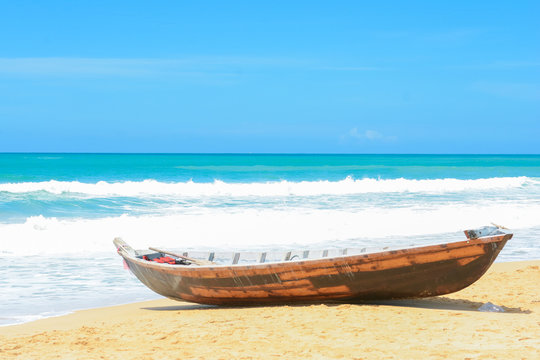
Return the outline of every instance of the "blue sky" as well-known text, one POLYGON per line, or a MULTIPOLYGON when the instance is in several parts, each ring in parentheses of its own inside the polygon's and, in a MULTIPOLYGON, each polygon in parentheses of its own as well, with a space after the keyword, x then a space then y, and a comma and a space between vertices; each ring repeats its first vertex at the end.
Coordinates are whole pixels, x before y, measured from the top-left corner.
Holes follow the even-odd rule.
POLYGON ((378 153, 540 153, 540 1, 455 1, 449 2, 425 1, 280 1, 264 2, 242 1, 139 1, 0 1, 0 152, 165 152, 378 153))

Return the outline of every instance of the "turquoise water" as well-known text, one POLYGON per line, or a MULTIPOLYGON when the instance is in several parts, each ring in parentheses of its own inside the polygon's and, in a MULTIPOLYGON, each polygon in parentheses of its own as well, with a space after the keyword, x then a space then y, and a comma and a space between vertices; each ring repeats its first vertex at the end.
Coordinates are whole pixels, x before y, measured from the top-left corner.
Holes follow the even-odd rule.
MULTIPOLYGON (((96 217, 126 213, 139 214, 152 212, 170 204, 170 197, 145 196, 141 198, 141 193, 152 194, 151 185, 142 183, 146 180, 155 180, 155 191, 163 184, 212 183, 219 181, 229 184, 250 184, 287 181, 292 183, 325 181, 338 182, 348 178, 356 180, 367 179, 383 180, 398 179, 412 180, 445 179, 473 180, 478 179, 525 177, 536 179, 540 177, 540 156, 534 155, 246 155, 178 154, 0 154, 0 218, 0 223, 21 222, 32 216, 58 217, 96 217), (130 182, 133 188, 139 183, 141 192, 134 191, 123 197, 119 193, 112 196, 86 196, 98 190, 99 184, 90 189, 77 190, 77 184, 97 184, 101 182, 112 184, 130 182), (1 184, 14 184, 9 189, 1 184)), ((176 204, 191 203, 190 191, 186 189, 185 197, 173 199, 176 204)), ((257 203, 258 198, 251 197, 248 202, 257 203)), ((406 191, 396 188, 401 195, 406 191)), ((444 199, 446 195, 440 194, 439 200, 444 199)), ((104 188, 102 195, 108 195, 104 188)), ((262 189, 259 195, 265 195, 262 189)), ((366 201, 378 201, 373 198, 366 201)), ((324 193, 323 185, 320 193, 324 193)))
POLYGON ((139 181, 147 179, 153 179, 161 181, 183 181, 208 182, 216 179, 234 182, 322 180, 340 180, 348 176, 358 179, 363 178, 404 179, 428 179, 445 178, 468 179, 521 176, 540 177, 540 155, 293 155, 195 154, 0 154, 0 182, 13 182, 46 181, 50 180, 91 182, 102 181, 139 181))
POLYGON ((406 246, 463 239, 462 230, 495 223, 511 228, 515 235, 500 255, 499 261, 540 259, 540 155, 243 155, 187 154, 0 154, 0 259, 5 266, 0 268, 0 285, 3 289, 3 298, 0 304, 0 324, 14 323, 84 308, 152 298, 156 296, 125 271, 112 245, 112 238, 120 236, 136 248, 159 246, 190 250, 240 250, 347 247, 406 246))

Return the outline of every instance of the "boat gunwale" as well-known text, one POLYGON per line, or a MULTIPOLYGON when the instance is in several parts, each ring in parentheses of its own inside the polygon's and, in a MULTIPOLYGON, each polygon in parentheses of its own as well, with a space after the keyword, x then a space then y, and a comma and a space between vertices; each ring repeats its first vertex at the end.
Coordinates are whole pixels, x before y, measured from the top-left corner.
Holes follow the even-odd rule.
POLYGON ((393 249, 369 253, 349 255, 339 255, 330 257, 295 260, 283 261, 285 260, 264 263, 232 264, 214 264, 195 266, 191 266, 172 264, 158 263, 142 259, 131 255, 121 248, 117 249, 119 254, 125 259, 133 262, 143 267, 158 270, 165 270, 168 272, 172 270, 186 271, 190 272, 195 271, 208 270, 241 269, 239 268, 254 269, 269 269, 286 265, 294 265, 301 266, 306 265, 313 266, 334 261, 365 259, 372 261, 376 261, 382 258, 387 259, 393 256, 402 256, 407 253, 414 255, 442 248, 446 248, 449 250, 464 247, 497 242, 509 240, 514 234, 500 231, 499 233, 471 239, 446 243, 425 245, 393 249))

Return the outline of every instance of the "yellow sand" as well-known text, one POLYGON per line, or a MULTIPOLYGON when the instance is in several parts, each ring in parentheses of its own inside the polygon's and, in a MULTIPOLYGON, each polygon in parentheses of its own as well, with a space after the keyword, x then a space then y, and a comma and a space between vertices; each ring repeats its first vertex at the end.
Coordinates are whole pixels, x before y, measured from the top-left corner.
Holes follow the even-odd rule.
POLYGON ((383 358, 408 359, 440 358, 473 359, 497 358, 502 359, 540 359, 540 261, 495 264, 483 278, 465 290, 443 297, 372 304, 328 304, 239 308, 221 308, 171 301, 166 299, 105 308, 81 311, 65 316, 41 320, 25 324, 0 328, 0 359, 9 359, 249 359, 253 358, 314 359, 342 358, 346 359, 383 358), (486 313, 475 310, 487 301, 506 307, 506 313, 486 313))

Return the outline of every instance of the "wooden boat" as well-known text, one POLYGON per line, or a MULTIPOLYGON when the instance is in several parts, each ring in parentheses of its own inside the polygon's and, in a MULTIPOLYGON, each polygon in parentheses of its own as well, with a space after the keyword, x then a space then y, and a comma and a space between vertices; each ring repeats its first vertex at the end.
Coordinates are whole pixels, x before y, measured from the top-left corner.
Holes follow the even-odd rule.
POLYGON ((488 269, 512 234, 504 231, 497 227, 488 226, 480 229, 465 231, 467 240, 456 242, 375 252, 343 250, 335 254, 337 250, 313 252, 304 251, 292 256, 293 252, 287 252, 281 261, 269 261, 268 253, 261 253, 256 262, 248 263, 240 252, 233 254, 229 263, 218 263, 214 252, 206 260, 191 258, 188 253, 179 254, 159 249, 135 251, 119 237, 114 240, 118 253, 123 257, 129 268, 142 283, 157 293, 169 298, 205 304, 244 305, 251 304, 305 302, 335 300, 372 300, 429 297, 451 293, 463 289, 478 280, 488 269), (160 263, 156 261, 166 261, 170 263, 160 263))

